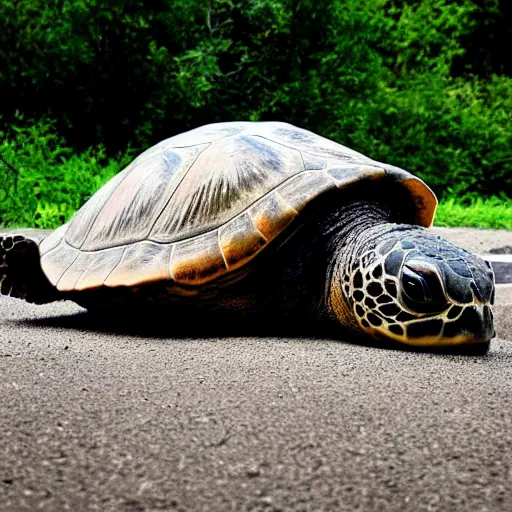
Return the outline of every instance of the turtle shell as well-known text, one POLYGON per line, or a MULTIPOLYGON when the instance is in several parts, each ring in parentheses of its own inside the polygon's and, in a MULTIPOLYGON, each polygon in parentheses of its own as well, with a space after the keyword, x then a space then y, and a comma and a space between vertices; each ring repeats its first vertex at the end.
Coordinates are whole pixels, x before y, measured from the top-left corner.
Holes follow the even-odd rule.
POLYGON ((71 220, 44 240, 40 246, 42 268, 50 281, 60 291, 82 290, 100 287, 134 286, 166 280, 182 285, 199 286, 241 267, 251 260, 295 220, 306 205, 328 190, 348 187, 363 180, 392 179, 408 190, 416 206, 415 224, 431 226, 437 203, 434 194, 420 179, 401 169, 374 161, 355 151, 308 131, 281 122, 234 122, 207 125, 162 141, 142 154, 98 191, 75 215, 71 220))

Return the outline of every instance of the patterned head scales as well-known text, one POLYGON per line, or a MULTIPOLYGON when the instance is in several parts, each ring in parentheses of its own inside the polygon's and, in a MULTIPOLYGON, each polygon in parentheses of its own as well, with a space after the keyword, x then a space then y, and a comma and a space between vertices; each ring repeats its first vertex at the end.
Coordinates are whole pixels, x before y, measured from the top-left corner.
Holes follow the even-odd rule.
POLYGON ((402 239, 395 234, 358 258, 345 278, 343 289, 346 301, 350 306, 361 329, 377 338, 390 338, 399 342, 417 346, 445 346, 469 343, 487 342, 494 336, 493 319, 489 304, 494 303, 494 275, 489 264, 466 250, 461 249, 438 237, 419 232, 402 239))

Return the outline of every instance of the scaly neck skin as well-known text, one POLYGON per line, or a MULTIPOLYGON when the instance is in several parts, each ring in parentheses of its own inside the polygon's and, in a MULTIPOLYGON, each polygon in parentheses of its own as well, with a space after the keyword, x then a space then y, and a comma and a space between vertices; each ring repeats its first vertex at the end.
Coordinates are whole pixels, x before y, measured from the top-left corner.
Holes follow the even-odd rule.
MULTIPOLYGON (((347 301, 339 294, 337 308, 332 304, 336 297, 336 289, 341 293, 345 276, 351 272, 353 263, 378 243, 387 238, 400 238, 398 231, 408 231, 422 229, 413 226, 393 223, 394 216, 386 206, 380 203, 363 200, 347 202, 341 205, 339 199, 319 206, 314 215, 284 242, 276 252, 269 252, 267 261, 256 272, 227 291, 224 308, 231 310, 236 302, 236 309, 245 315, 260 314, 265 322, 272 314, 275 322, 291 322, 296 325, 302 322, 309 324, 313 321, 329 324, 337 330, 344 327, 360 331, 353 312, 348 306, 347 301), (340 319, 340 311, 345 311, 345 317, 340 319)), ((218 307, 220 297, 216 294, 215 300, 218 307)))
POLYGON ((397 239, 409 232, 422 230, 422 228, 405 224, 398 224, 393 222, 394 218, 388 207, 380 203, 365 201, 353 201, 328 216, 325 223, 321 228, 324 239, 327 240, 327 252, 330 262, 327 268, 326 283, 327 283, 324 308, 327 318, 343 325, 348 328, 356 331, 360 330, 359 325, 355 318, 352 308, 344 297, 342 289, 346 276, 351 276, 361 257, 367 253, 369 259, 365 264, 371 264, 371 251, 380 243, 390 239, 397 239))

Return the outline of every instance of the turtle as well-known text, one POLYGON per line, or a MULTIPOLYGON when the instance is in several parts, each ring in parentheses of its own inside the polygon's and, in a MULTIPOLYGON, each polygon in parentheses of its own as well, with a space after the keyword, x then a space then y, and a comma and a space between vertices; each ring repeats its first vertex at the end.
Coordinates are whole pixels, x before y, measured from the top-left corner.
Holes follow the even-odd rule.
POLYGON ((204 312, 258 319, 258 321, 325 327, 342 337, 352 333, 363 339, 420 347, 476 347, 485 353, 494 335, 492 307, 495 291, 493 270, 487 261, 429 232, 438 203, 435 194, 420 178, 399 167, 373 160, 332 140, 285 122, 229 122, 210 124, 173 136, 146 150, 95 193, 69 221, 56 230, 43 234, 9 232, 0 237, 0 262, 1 294, 39 304, 68 299, 91 311, 131 311, 143 318, 142 309, 160 308, 178 316, 183 308, 199 317, 204 312))

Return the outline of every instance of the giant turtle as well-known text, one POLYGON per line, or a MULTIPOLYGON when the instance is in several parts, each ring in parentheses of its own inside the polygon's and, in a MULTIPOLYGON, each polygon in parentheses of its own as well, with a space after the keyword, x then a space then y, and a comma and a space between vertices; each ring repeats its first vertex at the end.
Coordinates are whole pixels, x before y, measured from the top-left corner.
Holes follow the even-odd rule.
POLYGON ((45 237, 11 233, 0 238, 0 267, 1 293, 39 304, 68 298, 88 309, 116 309, 141 311, 145 306, 169 308, 169 314, 186 306, 189 310, 231 313, 271 322, 307 322, 311 325, 327 325, 341 333, 350 331, 383 340, 418 346, 476 345, 485 351, 494 333, 491 309, 494 295, 494 276, 488 262, 428 232, 438 204, 434 194, 422 180, 402 169, 372 159, 304 129, 280 122, 231 122, 204 126, 170 138, 148 149, 92 196, 70 221, 45 237))

